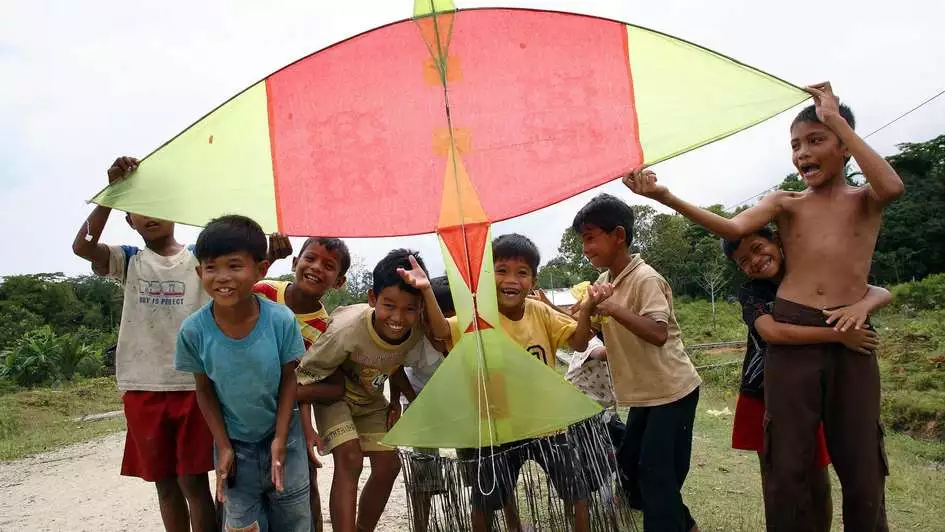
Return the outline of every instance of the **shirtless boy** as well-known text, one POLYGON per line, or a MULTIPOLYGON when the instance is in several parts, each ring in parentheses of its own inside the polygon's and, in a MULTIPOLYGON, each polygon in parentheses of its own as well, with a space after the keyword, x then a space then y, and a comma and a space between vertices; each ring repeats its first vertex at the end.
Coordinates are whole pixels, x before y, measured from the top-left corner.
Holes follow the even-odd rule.
MULTIPOLYGON (((736 239, 754 233, 773 220, 779 228, 787 268, 773 308, 773 317, 780 322, 811 326, 826 326, 824 310, 856 304, 867 292, 867 280, 884 207, 903 194, 903 182, 892 167, 855 133, 852 112, 835 97, 829 83, 807 87, 816 104, 801 111, 791 126, 792 161, 809 188, 801 192, 779 191, 768 195, 758 203, 729 220, 674 197, 650 170, 640 169, 623 179, 632 191, 663 203, 725 239, 736 239), (868 181, 864 187, 849 186, 845 179, 844 166, 852 155, 868 181)), ((810 467, 815 455, 817 426, 823 421, 828 448, 843 489, 843 522, 848 530, 864 531, 885 530, 884 483, 888 469, 883 448, 883 431, 880 421, 880 385, 876 358, 854 352, 837 343, 799 346, 770 345, 766 367, 765 466, 767 470, 765 501, 768 531, 816 531, 815 513, 808 488, 810 467)), ((861 328, 868 316, 851 316, 861 328)))

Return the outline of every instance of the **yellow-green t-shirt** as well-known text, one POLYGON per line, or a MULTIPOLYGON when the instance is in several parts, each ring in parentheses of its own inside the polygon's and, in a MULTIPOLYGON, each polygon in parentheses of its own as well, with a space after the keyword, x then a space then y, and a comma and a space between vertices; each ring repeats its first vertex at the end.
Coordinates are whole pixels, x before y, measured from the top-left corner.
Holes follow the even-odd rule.
MULTIPOLYGON (((501 314, 500 325, 507 334, 527 351, 550 367, 555 369, 556 363, 556 350, 567 342, 576 330, 577 324, 575 320, 561 313, 554 310, 545 304, 528 298, 525 303, 525 311, 522 319, 514 321, 501 314)), ((450 324, 453 344, 458 343, 460 334, 457 317, 447 319, 450 324)))

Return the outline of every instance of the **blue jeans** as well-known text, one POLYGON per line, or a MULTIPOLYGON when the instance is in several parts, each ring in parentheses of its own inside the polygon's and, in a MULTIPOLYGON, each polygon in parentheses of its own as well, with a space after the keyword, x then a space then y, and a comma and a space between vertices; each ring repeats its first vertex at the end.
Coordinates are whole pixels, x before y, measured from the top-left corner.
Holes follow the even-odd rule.
POLYGON ((308 459, 297 410, 292 416, 287 440, 283 479, 284 489, 281 493, 276 490, 271 478, 271 451, 272 435, 254 443, 231 440, 235 456, 234 469, 225 489, 226 503, 226 528, 246 528, 258 523, 260 531, 310 532, 312 525, 309 495, 309 476, 308 459))

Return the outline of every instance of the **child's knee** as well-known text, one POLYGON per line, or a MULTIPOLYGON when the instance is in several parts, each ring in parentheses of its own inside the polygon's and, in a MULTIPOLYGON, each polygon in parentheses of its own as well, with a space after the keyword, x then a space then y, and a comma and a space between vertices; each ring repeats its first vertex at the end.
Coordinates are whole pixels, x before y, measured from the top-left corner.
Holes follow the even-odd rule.
POLYGON ((379 475, 385 478, 395 478, 399 475, 401 468, 401 464, 396 452, 380 452, 371 455, 371 465, 372 473, 379 475))
POLYGON ((345 443, 339 446, 332 451, 333 458, 338 468, 342 470, 349 475, 358 478, 362 472, 364 455, 360 448, 360 443, 356 440, 345 443))
POLYGON ((182 496, 182 491, 175 477, 169 477, 171 478, 162 479, 155 482, 155 486, 158 494, 159 501, 168 501, 182 496))
POLYGON ((184 476, 177 477, 177 484, 184 497, 192 504, 210 497, 209 482, 207 474, 200 475, 184 476))

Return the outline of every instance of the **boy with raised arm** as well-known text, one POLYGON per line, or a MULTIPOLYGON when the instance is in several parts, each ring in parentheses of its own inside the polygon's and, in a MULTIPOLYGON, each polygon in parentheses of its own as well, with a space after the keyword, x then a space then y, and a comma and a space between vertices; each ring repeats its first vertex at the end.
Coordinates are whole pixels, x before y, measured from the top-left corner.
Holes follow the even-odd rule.
MULTIPOLYGON (((189 530, 210 531, 217 525, 207 472, 213 468, 212 435, 198 407, 193 376, 175 369, 173 358, 177 332, 185 318, 203 306, 208 299, 195 270, 198 263, 191 249, 175 240, 175 223, 137 214, 126 213, 125 220, 143 239, 144 247, 107 245, 98 242, 112 209, 98 205, 80 228, 73 244, 73 253, 91 262, 93 273, 117 279, 122 286, 123 302, 116 359, 117 386, 121 392, 127 429, 121 475, 137 477, 155 484, 163 523, 167 531, 189 530)), ((107 171, 109 184, 132 177, 139 161, 130 157, 119 157, 107 171)))
MULTIPOLYGON (((757 204, 729 220, 679 199, 657 182, 654 172, 641 169, 623 179, 631 190, 665 204, 725 239, 746 237, 773 220, 778 227, 787 266, 771 313, 776 321, 798 325, 826 327, 825 310, 848 306, 862 299, 867 292, 867 280, 884 207, 903 194, 903 183, 892 167, 854 132, 854 119, 848 107, 841 106, 827 83, 807 88, 816 103, 801 111, 791 126, 792 161, 809 188, 801 192, 780 191, 768 195, 757 204), (868 184, 857 188, 846 183, 844 168, 850 156, 856 159, 868 184)), ((823 421, 829 452, 842 486, 844 526, 853 531, 885 530, 884 485, 887 470, 880 419, 880 390, 877 360, 835 344, 784 345, 769 345, 765 369, 766 441, 764 456, 766 470, 765 503, 769 530, 803 531, 816 530, 816 518, 809 490, 809 466, 815 457, 817 425, 823 421)), ((849 316, 861 327, 866 322, 866 315, 849 316)))
POLYGON ((297 370, 299 401, 311 401, 312 397, 325 396, 324 388, 335 386, 327 382, 336 371, 343 375, 343 398, 331 404, 320 404, 315 409, 316 422, 326 450, 332 453, 335 469, 332 481, 329 507, 333 530, 344 532, 374 529, 386 505, 401 465, 394 449, 380 442, 401 411, 399 402, 390 405, 384 396, 384 385, 388 380, 411 400, 416 398, 402 370, 408 355, 429 328, 435 338, 448 338, 450 329, 440 310, 422 262, 415 252, 399 248, 390 252, 374 267, 372 287, 368 293, 369 303, 341 307, 332 314, 329 326, 306 353, 297 370), (371 473, 358 499, 357 490, 365 456, 370 459, 371 473))

